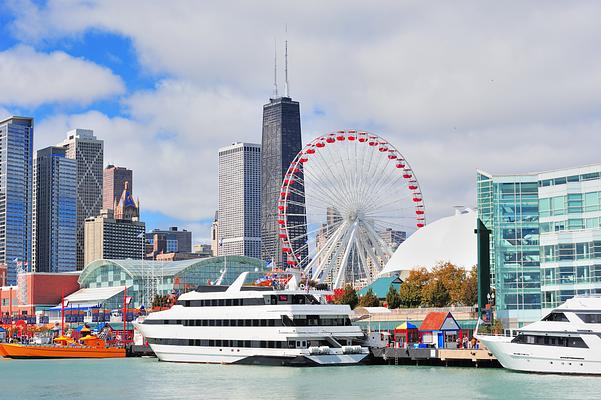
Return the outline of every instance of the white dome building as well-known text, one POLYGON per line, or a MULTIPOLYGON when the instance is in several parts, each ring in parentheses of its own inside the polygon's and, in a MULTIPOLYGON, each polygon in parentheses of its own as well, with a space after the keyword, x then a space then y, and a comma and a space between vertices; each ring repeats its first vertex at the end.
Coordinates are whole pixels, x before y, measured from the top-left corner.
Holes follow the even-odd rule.
POLYGON ((418 230, 405 241, 401 243, 380 274, 397 273, 404 271, 409 271, 416 268, 424 267, 430 270, 441 262, 449 262, 457 266, 470 269, 477 264, 477 236, 474 232, 477 221, 477 213, 471 209, 465 209, 461 211, 456 211, 455 215, 442 218, 418 230))

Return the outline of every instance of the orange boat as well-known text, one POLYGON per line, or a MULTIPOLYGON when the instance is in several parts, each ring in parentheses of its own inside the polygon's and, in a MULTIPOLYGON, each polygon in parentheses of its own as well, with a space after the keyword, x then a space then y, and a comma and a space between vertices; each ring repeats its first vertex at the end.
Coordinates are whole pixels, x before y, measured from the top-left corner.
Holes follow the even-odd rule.
POLYGON ((126 352, 125 348, 107 347, 103 339, 90 335, 83 337, 77 342, 70 338, 62 336, 55 339, 56 345, 26 345, 18 344, 0 343, 0 356, 8 358, 19 359, 67 358, 122 358, 126 357, 126 352))

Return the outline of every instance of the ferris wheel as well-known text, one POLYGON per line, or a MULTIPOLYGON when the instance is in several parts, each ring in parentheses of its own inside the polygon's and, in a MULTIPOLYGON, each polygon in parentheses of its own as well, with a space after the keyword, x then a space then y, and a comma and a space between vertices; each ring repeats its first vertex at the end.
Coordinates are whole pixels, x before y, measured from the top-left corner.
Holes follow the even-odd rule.
POLYGON ((329 283, 334 289, 349 283, 356 285, 372 281, 392 255, 396 247, 405 237, 426 224, 424 200, 415 174, 408 162, 394 146, 378 135, 362 131, 342 130, 318 137, 305 146, 297 155, 289 167, 282 182, 278 206, 279 237, 285 262, 289 268, 301 269, 308 278, 320 283, 329 283))

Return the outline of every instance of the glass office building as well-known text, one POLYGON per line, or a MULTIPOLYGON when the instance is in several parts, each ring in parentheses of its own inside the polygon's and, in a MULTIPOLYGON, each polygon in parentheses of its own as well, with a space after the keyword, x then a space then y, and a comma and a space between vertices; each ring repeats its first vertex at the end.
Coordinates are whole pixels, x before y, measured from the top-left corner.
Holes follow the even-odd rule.
POLYGON ((16 265, 20 265, 27 269, 31 269, 32 221, 32 188, 33 166, 33 118, 21 117, 11 117, 0 121, 0 266, 6 266, 7 272, 7 283, 12 286, 17 280, 16 265))
POLYGON ((506 328, 515 328, 539 318, 543 310, 555 307, 574 295, 601 294, 601 178, 601 164, 579 168, 521 175, 496 176, 479 170, 477 176, 478 206, 479 217, 491 232, 491 282, 495 289, 497 317, 503 321, 506 328))
POLYGON ((48 147, 37 151, 34 168, 33 241, 32 245, 33 267, 34 272, 66 272, 76 270, 76 231, 77 225, 76 204, 77 164, 75 160, 66 158, 66 150, 61 147, 48 147))

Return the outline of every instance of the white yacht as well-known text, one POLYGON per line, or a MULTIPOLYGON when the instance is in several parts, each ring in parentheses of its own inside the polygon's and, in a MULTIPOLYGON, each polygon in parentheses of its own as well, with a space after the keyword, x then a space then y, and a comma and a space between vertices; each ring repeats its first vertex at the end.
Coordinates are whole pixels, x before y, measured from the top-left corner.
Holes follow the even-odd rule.
POLYGON ((242 287, 248 273, 242 273, 231 286, 207 286, 181 295, 172 309, 149 314, 144 320, 135 323, 160 361, 183 362, 288 365, 296 366, 307 365, 341 365, 355 364, 366 360, 370 350, 364 345, 364 335, 360 327, 352 325, 349 317, 351 311, 348 305, 323 304, 310 292, 299 290, 294 276, 285 290, 256 287, 242 287))
POLYGON ((505 368, 518 371, 545 373, 584 374, 601 374, 601 297, 573 297, 541 319, 518 330, 517 336, 512 337, 475 335, 488 348, 505 368))

